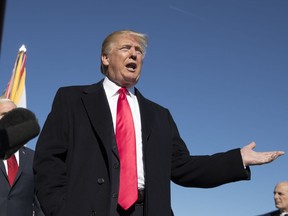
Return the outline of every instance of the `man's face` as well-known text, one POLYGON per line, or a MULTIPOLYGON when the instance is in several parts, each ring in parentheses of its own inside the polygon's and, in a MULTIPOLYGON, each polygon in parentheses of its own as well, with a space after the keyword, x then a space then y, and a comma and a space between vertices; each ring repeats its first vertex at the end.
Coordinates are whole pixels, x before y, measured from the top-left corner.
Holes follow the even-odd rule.
POLYGON ((286 183, 280 183, 277 185, 276 186, 274 190, 274 197, 275 205, 279 210, 284 211, 288 211, 288 182, 284 182, 286 183))
POLYGON ((107 71, 106 75, 109 79, 115 83, 120 86, 126 87, 128 88, 134 85, 138 82, 140 76, 143 60, 143 52, 139 43, 136 38, 130 35, 122 35, 117 37, 117 40, 113 43, 112 47, 111 52, 106 55, 102 55, 102 63, 108 67, 108 71, 107 71))
POLYGON ((16 106, 13 102, 7 101, 6 102, 0 103, 0 120, 7 112, 11 111, 11 110, 16 108, 16 106))

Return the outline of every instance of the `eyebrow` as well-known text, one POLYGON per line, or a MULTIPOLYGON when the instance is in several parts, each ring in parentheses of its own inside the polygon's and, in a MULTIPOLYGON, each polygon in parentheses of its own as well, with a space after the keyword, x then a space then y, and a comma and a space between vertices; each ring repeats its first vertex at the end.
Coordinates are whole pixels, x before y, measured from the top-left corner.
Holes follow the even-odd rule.
POLYGON ((135 47, 136 52, 137 51, 141 51, 139 52, 144 53, 144 50, 142 46, 140 45, 138 45, 134 46, 136 45, 127 44, 123 44, 120 46, 119 47, 120 50, 124 48, 126 48, 130 49, 131 47, 135 47))

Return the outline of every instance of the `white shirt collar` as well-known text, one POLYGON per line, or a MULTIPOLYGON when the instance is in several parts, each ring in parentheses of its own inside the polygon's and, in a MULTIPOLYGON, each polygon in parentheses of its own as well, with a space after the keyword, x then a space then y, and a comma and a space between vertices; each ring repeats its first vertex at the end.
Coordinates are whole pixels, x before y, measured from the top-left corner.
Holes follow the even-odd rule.
MULTIPOLYGON (((121 87, 117 85, 113 82, 107 77, 106 76, 103 82, 103 86, 105 90, 108 97, 111 97, 117 94, 118 91, 121 87)), ((134 87, 132 87, 127 89, 130 95, 131 94, 136 94, 134 93, 135 91, 134 87)))

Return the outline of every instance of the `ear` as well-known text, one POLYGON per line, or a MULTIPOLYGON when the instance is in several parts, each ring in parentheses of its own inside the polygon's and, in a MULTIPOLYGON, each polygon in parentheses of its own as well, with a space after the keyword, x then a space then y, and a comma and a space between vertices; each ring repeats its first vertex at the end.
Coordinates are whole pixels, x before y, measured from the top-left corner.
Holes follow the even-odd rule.
POLYGON ((101 57, 102 63, 106 66, 110 65, 109 64, 109 57, 106 55, 102 55, 101 57))

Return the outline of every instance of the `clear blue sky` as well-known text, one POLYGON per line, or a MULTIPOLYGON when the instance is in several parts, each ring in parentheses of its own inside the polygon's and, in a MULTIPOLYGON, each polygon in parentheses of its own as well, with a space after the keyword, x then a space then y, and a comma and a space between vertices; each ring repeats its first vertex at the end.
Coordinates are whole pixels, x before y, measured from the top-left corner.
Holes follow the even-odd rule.
MULTIPOLYGON (((4 90, 10 77, 18 49, 25 43, 27 50, 27 77, 26 81, 28 108, 35 112, 42 126, 50 109, 56 90, 61 86, 94 83, 103 78, 99 71, 100 47, 105 36, 113 31, 121 29, 131 29, 148 34, 150 41, 140 81, 137 86, 145 96, 170 109, 178 128, 190 151, 194 155, 214 153, 244 146, 253 140, 257 142, 256 151, 284 150, 286 154, 273 163, 259 167, 252 167, 252 181, 244 181, 225 185, 212 189, 185 188, 172 184, 172 205, 176 216, 228 215, 239 216, 254 216, 274 209, 273 194, 274 185, 279 181, 288 180, 288 84, 288 0, 179 0, 175 1, 153 0, 144 1, 118 0, 105 1, 85 0, 52 0, 48 1, 30 0, 9 0, 7 4, 0 64, 0 89, 4 90)), ((27 145, 34 149, 37 138, 27 145)))

